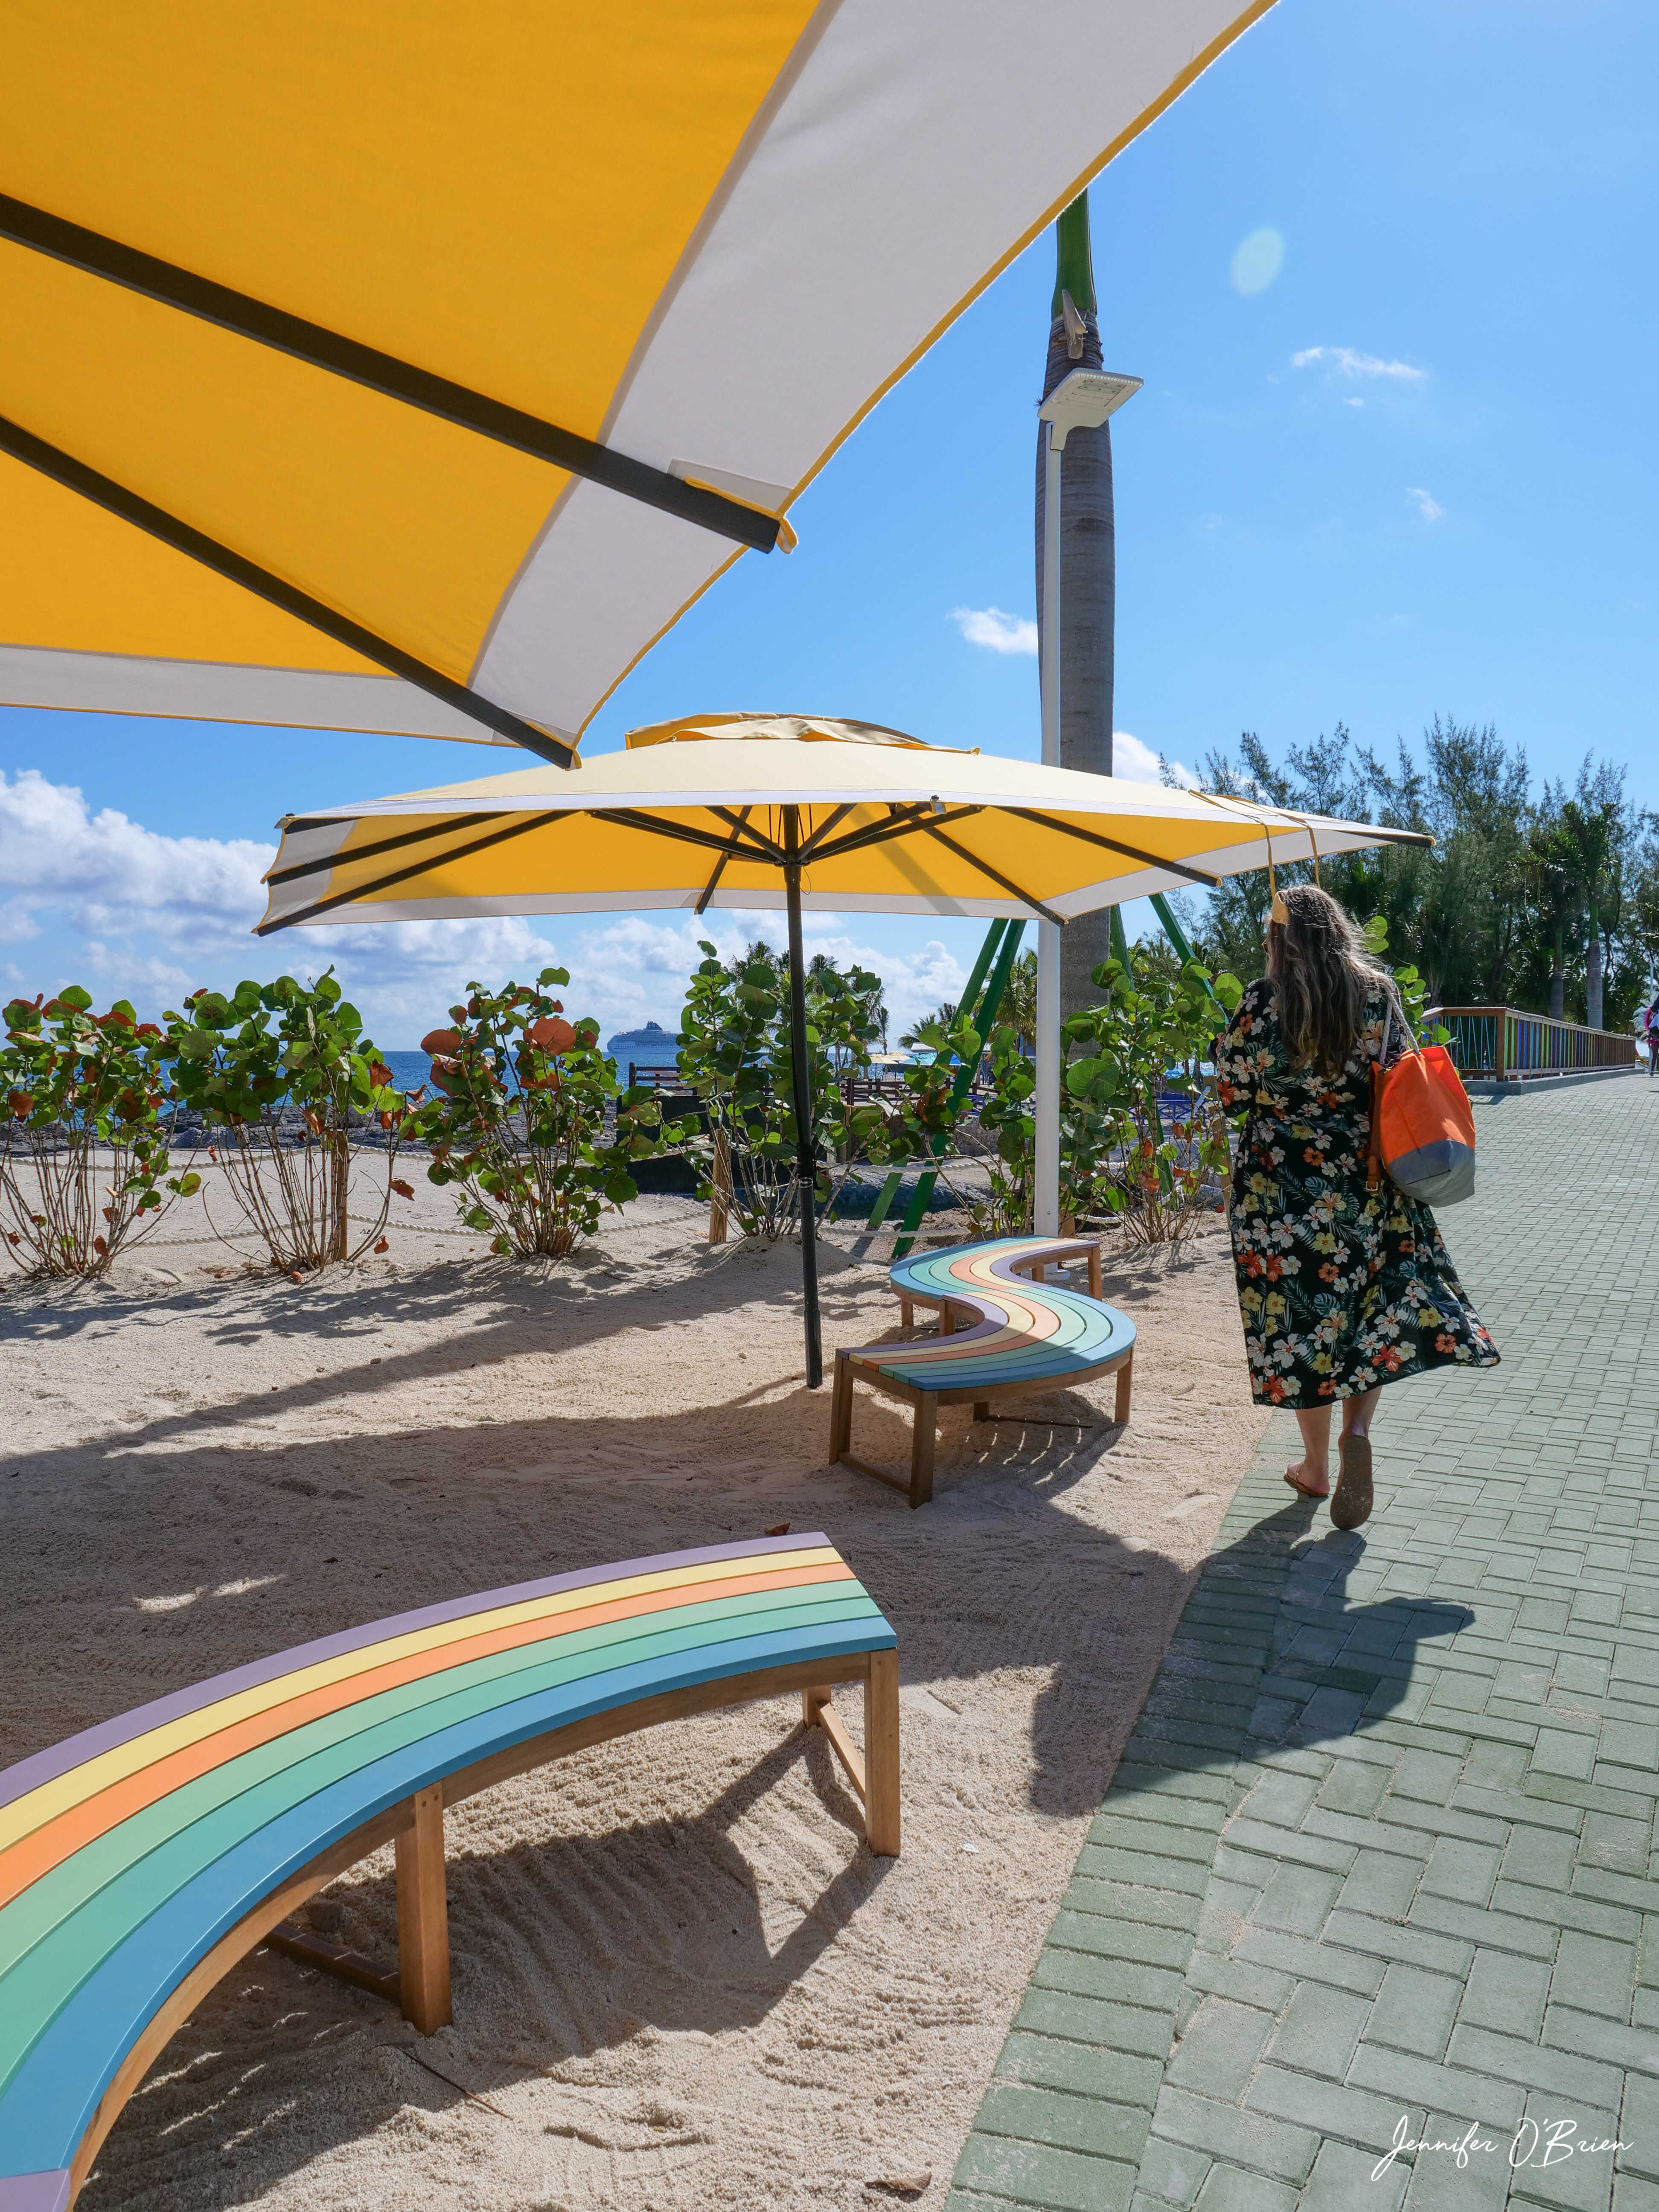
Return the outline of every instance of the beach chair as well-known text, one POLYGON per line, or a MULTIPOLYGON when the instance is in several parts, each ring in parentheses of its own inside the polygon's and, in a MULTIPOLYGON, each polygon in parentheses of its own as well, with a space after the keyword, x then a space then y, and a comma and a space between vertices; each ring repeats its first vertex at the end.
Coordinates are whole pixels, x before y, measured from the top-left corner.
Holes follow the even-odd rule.
POLYGON ((1129 1419, 1135 1328, 1129 1318, 1101 1299, 1100 1246, 1093 1240, 1011 1237, 915 1254, 889 1269, 904 1326, 911 1326, 917 1304, 939 1311, 939 1335, 929 1339, 837 1350, 831 1407, 831 1457, 907 1492, 913 1510, 932 1499, 938 1406, 971 1401, 975 1419, 989 1420, 997 1399, 1116 1372, 1115 1420, 1129 1419), (854 1381, 908 1402, 915 1410, 908 1480, 853 1455, 850 1446, 854 1381), (1044 1279, 1047 1267, 1074 1260, 1087 1261, 1089 1294, 1044 1279))
POLYGON ((899 1850, 897 1674, 895 1632, 823 1534, 812 1534, 714 1546, 564 1574, 422 1609, 323 1638, 158 1700, 0 1771, 0 2212, 65 2212, 117 2116, 173 2032, 217 1981, 258 1944, 271 1943, 396 2002, 422 2034, 451 2019, 443 1808, 551 1759, 619 1735, 732 1703, 799 1689, 805 1723, 821 1727, 863 1803, 869 1849, 889 1856, 899 1850), (283 1923, 289 1914, 343 1870, 388 1842, 395 1843, 399 1966, 394 1974, 283 1923), (834 1684, 864 1683, 866 1753, 860 1760, 831 1702, 834 1684))

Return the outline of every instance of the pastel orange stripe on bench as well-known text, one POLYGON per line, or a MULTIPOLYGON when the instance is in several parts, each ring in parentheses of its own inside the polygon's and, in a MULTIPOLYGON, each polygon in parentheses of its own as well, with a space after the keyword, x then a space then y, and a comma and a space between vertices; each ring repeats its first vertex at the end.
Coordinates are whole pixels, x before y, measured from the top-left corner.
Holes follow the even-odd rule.
MULTIPOLYGON (((476 1659, 539 1642, 553 1644, 581 1629, 674 1608, 689 1601, 683 1585, 615 1600, 554 1617, 560 1626, 550 1635, 546 1614, 462 1638, 376 1666, 270 1706, 170 1753, 33 1829, 0 1855, 0 1908, 82 1847, 173 1791, 249 1750, 353 1704, 476 1659)), ((793 1589, 854 1578, 850 1569, 839 1563, 803 1568, 785 1575, 757 1572, 692 1586, 696 1604, 775 1589, 793 1589)))

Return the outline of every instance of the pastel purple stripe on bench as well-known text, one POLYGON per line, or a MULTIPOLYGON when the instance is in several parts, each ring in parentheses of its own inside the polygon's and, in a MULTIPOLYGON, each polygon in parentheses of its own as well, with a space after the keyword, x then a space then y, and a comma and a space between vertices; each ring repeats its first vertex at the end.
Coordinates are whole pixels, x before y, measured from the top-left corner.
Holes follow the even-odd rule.
POLYGON ((70 2202, 70 2172, 66 2168, 11 2177, 0 2177, 0 2212, 65 2212, 70 2202))
MULTIPOLYGON (((106 1721, 0 1771, 0 1808, 100 1754, 203 1707, 295 1670, 391 1638, 501 1607, 637 1575, 758 1555, 830 1546, 823 1532, 805 1532, 645 1557, 539 1579, 442 1602, 334 1633, 198 1683, 106 1721)), ((0 2212, 33 2212, 33 2206, 14 2205, 0 2195, 0 2212)))

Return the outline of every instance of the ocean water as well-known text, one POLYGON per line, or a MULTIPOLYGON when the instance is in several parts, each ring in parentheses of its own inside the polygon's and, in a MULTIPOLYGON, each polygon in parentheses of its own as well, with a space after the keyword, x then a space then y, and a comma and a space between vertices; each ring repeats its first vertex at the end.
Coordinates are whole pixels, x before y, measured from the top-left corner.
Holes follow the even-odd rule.
MULTIPOLYGON (((402 1093, 429 1083, 430 1061, 427 1054, 418 1051, 386 1051, 383 1056, 386 1065, 391 1069, 395 1087, 402 1093)), ((638 1047, 617 1053, 619 1079, 626 1082, 629 1060, 641 1068, 651 1064, 672 1066, 676 1056, 672 1033, 667 1033, 667 1046, 654 1060, 648 1049, 638 1047)))

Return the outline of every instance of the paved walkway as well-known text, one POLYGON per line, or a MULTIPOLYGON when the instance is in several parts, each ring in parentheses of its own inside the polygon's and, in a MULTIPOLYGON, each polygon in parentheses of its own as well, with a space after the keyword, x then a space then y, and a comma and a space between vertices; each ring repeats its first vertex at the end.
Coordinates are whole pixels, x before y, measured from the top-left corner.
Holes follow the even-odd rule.
POLYGON ((1455 1261, 1505 1362, 1492 1374, 1445 1373, 1384 1391, 1376 1431, 1379 1509, 1364 1530, 1342 1535, 1283 1487, 1294 1426, 1277 1418, 1218 1538, 1077 1868, 957 2167, 949 2212, 1198 2207, 1198 2212, 1486 2211, 1506 2203, 1659 2212, 1659 1481, 1650 1479, 1659 1395, 1659 1089, 1634 1076, 1479 1105, 1481 1190, 1444 1222, 1455 1261), (1473 2141, 1464 2155, 1426 2149, 1370 2178, 1403 2121, 1412 2140, 1473 2141), (1623 2137, 1619 2153, 1577 2147, 1623 2137))

